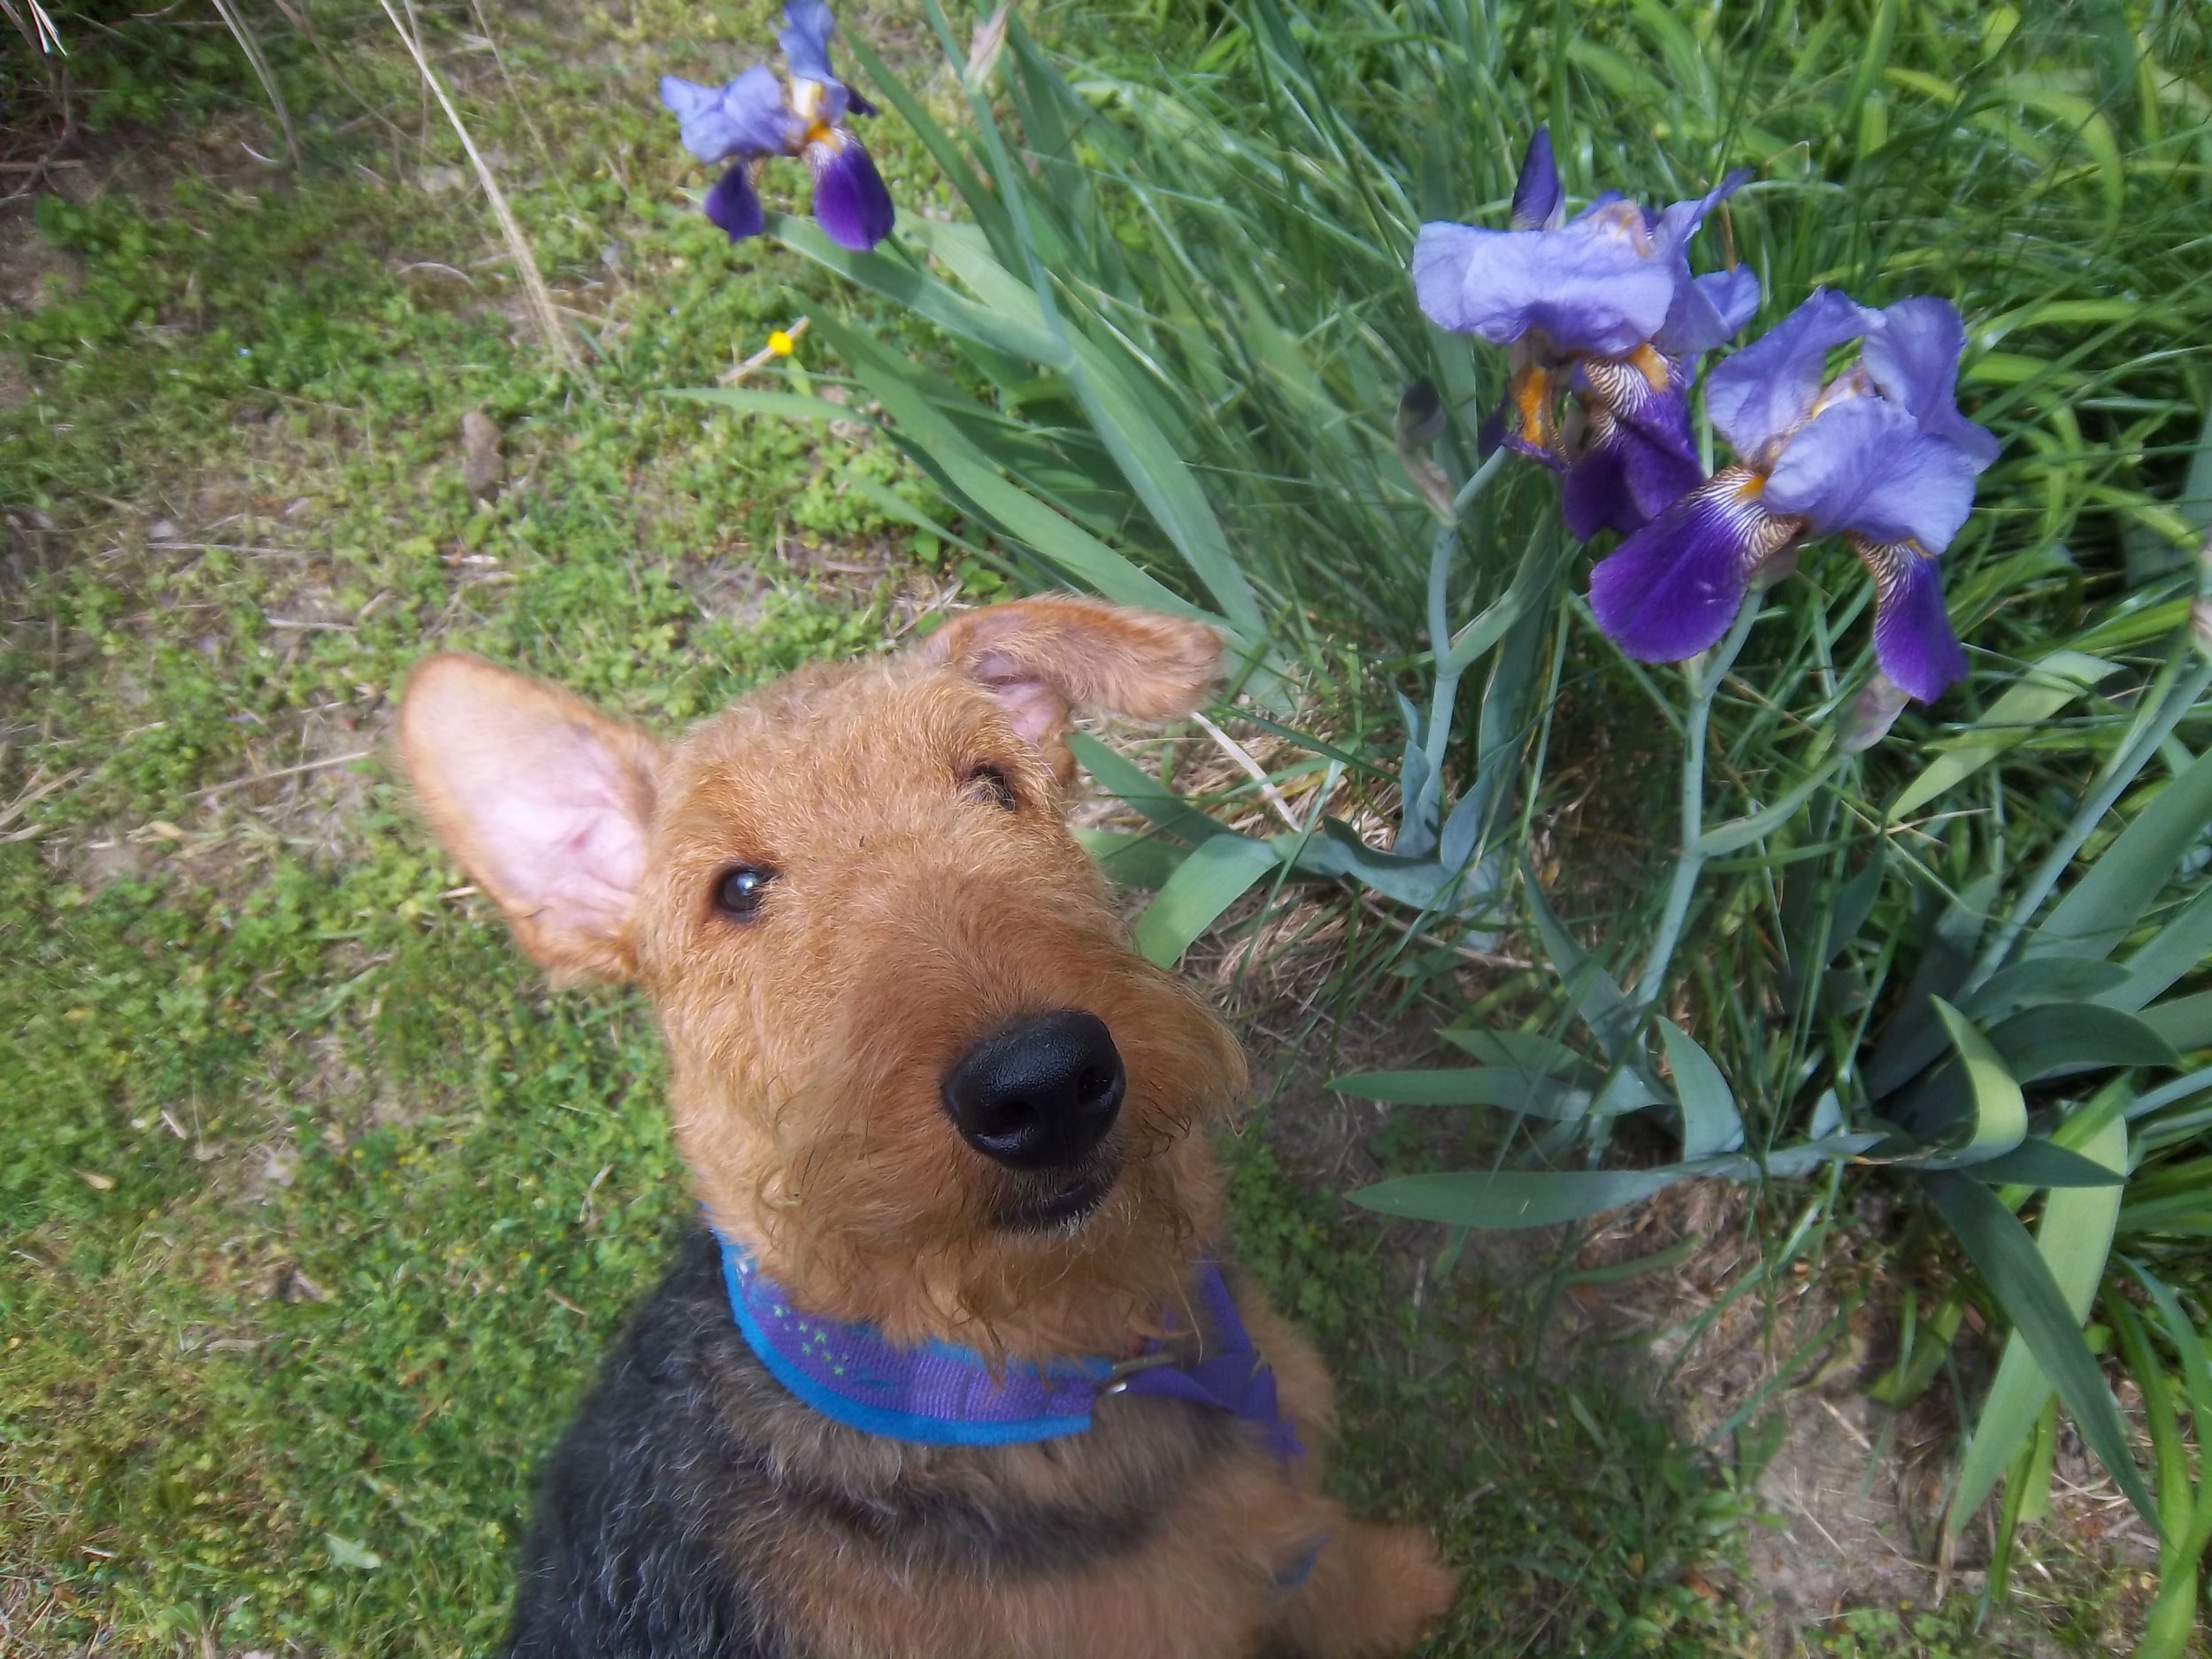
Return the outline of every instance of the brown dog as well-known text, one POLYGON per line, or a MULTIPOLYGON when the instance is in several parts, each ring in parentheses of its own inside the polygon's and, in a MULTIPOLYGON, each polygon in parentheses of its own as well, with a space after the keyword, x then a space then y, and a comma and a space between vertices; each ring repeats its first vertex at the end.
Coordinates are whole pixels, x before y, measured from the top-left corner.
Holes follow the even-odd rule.
POLYGON ((551 687, 459 655, 431 657, 412 676, 400 721, 403 757, 431 822, 536 959, 557 973, 639 980, 654 1002, 671 1055, 673 1125, 709 1221, 649 1302, 551 1463, 525 1564, 513 1653, 973 1656, 1379 1655, 1403 1651, 1450 1603, 1454 1582, 1419 1530, 1355 1521, 1317 1489, 1333 1406, 1320 1359, 1248 1286, 1213 1270, 1222 1192, 1207 1133, 1240 1097, 1245 1068, 1231 1034, 1184 984, 1131 954, 1094 866, 1061 821, 1072 707, 1166 718, 1194 709, 1218 672, 1219 641, 1202 626, 1070 598, 1040 598, 964 614, 899 657, 793 674, 665 746, 551 687), (991 1423, 870 1413, 855 1394, 908 1362, 956 1371, 991 1423), (1023 1417, 1015 1378, 1082 1394, 1076 1418, 1023 1417), (1131 1380, 1157 1362, 1159 1390, 1131 1380))

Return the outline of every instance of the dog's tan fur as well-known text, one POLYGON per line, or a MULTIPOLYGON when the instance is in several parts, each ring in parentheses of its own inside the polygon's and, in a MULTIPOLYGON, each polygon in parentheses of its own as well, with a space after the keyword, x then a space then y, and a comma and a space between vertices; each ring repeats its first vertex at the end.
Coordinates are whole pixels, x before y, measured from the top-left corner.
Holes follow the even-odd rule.
MULTIPOLYGON (((1060 790, 1073 769, 1061 738, 1073 707, 1166 718, 1194 708, 1218 672, 1219 641, 1202 626, 1070 598, 1040 598, 964 614, 901 657, 792 674, 666 745, 603 717, 567 694, 461 656, 434 657, 415 672, 401 717, 402 751, 433 826, 506 916, 523 948, 558 975, 634 979, 649 993, 666 1038, 675 1134, 709 1215, 805 1309, 913 1341, 939 1338, 1019 1360, 1133 1351, 1186 1296, 1188 1271, 1220 1227, 1221 1184, 1207 1134, 1240 1100, 1246 1074, 1234 1039, 1185 984, 1131 954, 1094 866, 1063 824, 1060 790), (939 1081, 968 1045, 1022 1013, 1059 1007, 1091 1010, 1110 1027, 1129 1080, 1116 1130, 1123 1171, 1104 1205, 1077 1228, 1023 1234, 991 1224, 1007 1176, 951 1132, 939 1081), (741 921, 716 908, 717 884, 738 865, 774 872, 761 912, 741 921)), ((1294 1632, 1299 1650, 1340 1655, 1399 1652, 1448 1604, 1453 1583, 1422 1532, 1356 1522, 1318 1493, 1320 1451, 1333 1431, 1332 1390, 1319 1357, 1246 1286, 1239 1298, 1310 1455, 1293 1483, 1256 1445, 1227 1478, 1190 1490, 1148 1547, 1071 1577, 1012 1586, 954 1577, 926 1586, 883 1582, 865 1557, 801 1531, 785 1540, 788 1619, 826 1655, 1245 1655, 1271 1630, 1294 1632), (1305 1541, 1330 1535, 1311 1577, 1283 1600, 1271 1578, 1305 1541)), ((1081 1465, 1048 1442, 995 1452, 992 1473, 1007 1492, 1051 1499, 1081 1465)))

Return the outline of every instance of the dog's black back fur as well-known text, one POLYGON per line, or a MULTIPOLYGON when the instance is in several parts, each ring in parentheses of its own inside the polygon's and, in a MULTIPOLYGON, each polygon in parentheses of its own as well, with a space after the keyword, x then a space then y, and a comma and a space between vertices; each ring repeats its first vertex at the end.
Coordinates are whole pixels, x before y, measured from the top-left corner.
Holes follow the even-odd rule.
POLYGON ((565 1433, 544 1473, 524 1561, 509 1652, 518 1659, 591 1654, 769 1659, 784 1652, 718 1540, 726 1531, 727 1505, 765 1477, 718 1405, 718 1379, 752 1360, 722 1300, 718 1256, 711 1234, 698 1227, 687 1234, 677 1263, 606 1363, 595 1392, 565 1433))
POLYGON ((1080 1502, 1043 1503, 1005 1489, 1002 1450, 913 1447, 864 1434, 821 1417, 785 1393, 744 1342, 729 1311, 717 1242, 703 1225, 687 1233, 673 1269, 640 1312, 548 1464, 524 1555, 510 1659, 805 1659, 805 1647, 780 1620, 770 1566, 778 1537, 792 1528, 831 1535, 840 1550, 871 1553, 909 1582, 937 1573, 1064 1574, 1142 1545, 1157 1530, 1179 1491, 1236 1449, 1244 1429, 1226 1414, 1167 1400, 1121 1397, 1102 1402, 1089 1432, 1028 1451, 1079 1464, 1080 1502))

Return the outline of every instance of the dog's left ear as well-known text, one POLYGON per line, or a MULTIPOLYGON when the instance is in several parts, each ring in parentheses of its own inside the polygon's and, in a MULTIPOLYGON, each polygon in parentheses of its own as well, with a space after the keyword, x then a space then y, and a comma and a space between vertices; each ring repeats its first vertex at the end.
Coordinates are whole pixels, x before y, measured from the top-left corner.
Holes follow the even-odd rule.
POLYGON ((926 657, 964 673, 993 694, 1018 735, 1037 747, 1064 781, 1073 764, 1061 739, 1076 708, 1160 720, 1187 715, 1200 706, 1222 670, 1223 642, 1216 630, 1201 623, 1071 595, 1047 595, 963 612, 936 631, 921 648, 926 657))

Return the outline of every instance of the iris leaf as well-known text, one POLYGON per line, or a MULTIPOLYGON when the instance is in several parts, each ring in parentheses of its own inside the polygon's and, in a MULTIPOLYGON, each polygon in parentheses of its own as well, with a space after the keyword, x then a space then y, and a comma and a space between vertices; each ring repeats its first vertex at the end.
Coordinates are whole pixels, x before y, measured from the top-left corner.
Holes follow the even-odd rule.
POLYGON ((2169 782, 2102 853, 2032 936, 2029 953, 2108 956, 2140 921, 2184 856, 2200 842, 2212 819, 2212 752, 2207 752, 2169 782))
POLYGON ((1671 1072, 1682 1122, 1682 1156, 1686 1162, 1738 1149, 1744 1144, 1744 1129, 1733 1096, 1721 1071, 1707 1052, 1671 1020, 1661 1018, 1657 1025, 1671 1072))
MULTIPOLYGON (((2081 1332, 2079 1319, 2029 1233, 1988 1187, 1967 1175, 1942 1172, 1925 1178, 1926 1190, 2077 1425, 2085 1440, 2147 1523, 2156 1526, 2155 1509, 2130 1455, 2121 1414, 2081 1332)), ((2098 1197, 2107 1189, 2080 1189, 2085 1201, 2098 1197)))
POLYGON ((1276 849, 1264 842, 1226 833, 1212 837, 1193 850, 1169 878, 1135 924, 1133 937, 1140 954, 1156 965, 1171 966, 1197 937, 1231 905, 1280 864, 1276 849))

